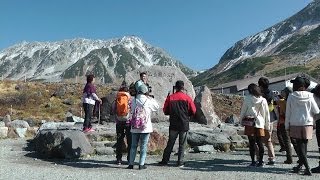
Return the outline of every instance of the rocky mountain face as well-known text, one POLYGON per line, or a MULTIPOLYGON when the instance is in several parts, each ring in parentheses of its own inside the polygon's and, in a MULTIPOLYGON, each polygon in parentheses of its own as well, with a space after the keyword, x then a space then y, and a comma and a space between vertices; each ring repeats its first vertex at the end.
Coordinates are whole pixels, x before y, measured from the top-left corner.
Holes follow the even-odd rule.
POLYGON ((51 81, 56 82, 64 80, 68 80, 73 81, 79 78, 83 78, 83 76, 90 73, 94 73, 98 80, 106 83, 113 82, 120 77, 124 77, 126 73, 141 67, 149 67, 155 65, 177 67, 187 75, 191 75, 195 72, 173 58, 160 48, 154 47, 135 36, 128 36, 118 39, 114 39, 106 41, 100 40, 79 39, 67 40, 56 42, 36 42, 30 43, 24 42, 5 49, 0 52, 0 77, 14 80, 25 79, 30 80, 51 81))
POLYGON ((289 67, 309 64, 312 66, 316 65, 312 62, 319 59, 320 55, 320 12, 320 0, 315 0, 296 14, 281 22, 263 31, 251 36, 245 38, 239 41, 226 51, 217 65, 192 80, 198 84, 209 84, 213 85, 225 81, 229 81, 243 78, 247 75, 254 75, 258 72, 262 74, 272 73, 272 70, 279 70, 279 68, 284 66, 289 67), (232 78, 222 78, 225 76, 234 74, 231 72, 236 72, 237 75, 232 78), (275 65, 271 68, 265 68, 271 64, 275 65), (240 73, 239 71, 244 71, 240 73))

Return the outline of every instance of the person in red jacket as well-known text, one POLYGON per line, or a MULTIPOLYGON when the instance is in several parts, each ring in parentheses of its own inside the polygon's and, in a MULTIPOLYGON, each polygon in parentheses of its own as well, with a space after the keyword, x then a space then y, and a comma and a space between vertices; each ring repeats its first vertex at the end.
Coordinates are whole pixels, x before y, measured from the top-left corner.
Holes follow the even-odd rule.
POLYGON ((194 103, 190 96, 189 96, 183 92, 184 88, 184 82, 180 80, 176 82, 175 87, 176 92, 166 98, 163 109, 164 114, 170 116, 169 119, 170 123, 169 130, 169 139, 166 147, 164 151, 163 157, 161 162, 159 162, 159 165, 167 165, 169 161, 172 150, 177 137, 179 136, 179 143, 178 158, 177 167, 183 167, 184 165, 183 158, 184 160, 184 150, 187 140, 187 135, 189 128, 189 122, 190 116, 195 116, 196 108, 194 103))

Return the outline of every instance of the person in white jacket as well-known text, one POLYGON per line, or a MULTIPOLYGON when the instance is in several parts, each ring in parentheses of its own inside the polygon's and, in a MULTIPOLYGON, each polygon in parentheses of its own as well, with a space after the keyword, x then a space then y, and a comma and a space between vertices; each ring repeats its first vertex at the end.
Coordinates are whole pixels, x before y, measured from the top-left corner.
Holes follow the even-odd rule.
POLYGON ((262 137, 265 136, 265 130, 270 130, 270 116, 268 108, 268 104, 265 98, 263 98, 259 87, 255 84, 249 84, 248 89, 249 95, 245 96, 245 98, 241 109, 240 120, 246 117, 251 117, 255 119, 255 123, 253 127, 249 126, 245 126, 244 134, 248 136, 249 142, 249 147, 250 155, 252 163, 248 166, 254 167, 252 166, 263 167, 263 159, 264 149, 262 141, 262 137), (258 146, 259 155, 258 164, 256 164, 255 157, 255 144, 259 145, 258 146))
POLYGON ((293 168, 293 173, 299 173, 302 168, 303 164, 305 167, 304 175, 311 175, 310 167, 309 167, 307 159, 307 144, 309 139, 312 139, 314 115, 319 113, 319 109, 316 103, 312 93, 306 91, 305 85, 306 83, 304 78, 300 77, 296 77, 295 79, 290 81, 293 85, 293 90, 294 92, 289 95, 287 102, 285 122, 285 126, 286 130, 289 130, 290 135, 292 142, 296 142, 296 153, 299 159, 299 164, 293 168))
POLYGON ((139 169, 146 169, 145 162, 147 151, 147 146, 150 134, 153 130, 151 119, 151 115, 153 111, 157 111, 159 109, 159 105, 157 101, 153 98, 149 96, 148 97, 149 92, 148 87, 143 84, 139 86, 138 91, 138 95, 132 100, 131 107, 131 113, 133 114, 135 110, 136 106, 141 106, 145 109, 146 117, 146 122, 144 126, 146 128, 134 128, 134 126, 133 125, 131 129, 132 137, 132 142, 130 152, 130 156, 129 165, 126 169, 133 169, 133 167, 136 155, 138 143, 140 140, 140 152, 139 169))

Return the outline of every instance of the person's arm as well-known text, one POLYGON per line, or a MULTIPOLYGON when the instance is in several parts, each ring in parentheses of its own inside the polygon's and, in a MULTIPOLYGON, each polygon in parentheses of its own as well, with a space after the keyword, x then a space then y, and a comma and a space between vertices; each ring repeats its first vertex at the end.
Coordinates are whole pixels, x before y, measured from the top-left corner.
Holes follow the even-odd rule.
POLYGON ((169 101, 170 96, 168 96, 165 101, 163 108, 163 111, 165 115, 170 115, 169 103, 170 99, 169 101))
POLYGON ((289 130, 291 115, 291 103, 292 99, 290 94, 287 100, 286 106, 285 121, 285 129, 288 130, 289 130))
POLYGON ((241 109, 240 116, 240 121, 242 121, 243 117, 244 117, 248 107, 246 102, 246 98, 248 97, 244 97, 244 98, 241 109))
POLYGON ((270 131, 271 128, 270 127, 271 123, 270 125, 270 115, 268 107, 268 104, 266 100, 265 99, 262 103, 262 107, 265 121, 265 129, 269 131, 270 131))
POLYGON ((196 107, 194 103, 190 97, 188 98, 189 114, 190 116, 194 116, 196 112, 196 107))
POLYGON ((159 108, 159 103, 153 98, 148 98, 148 101, 150 101, 150 107, 151 111, 157 111, 159 108))
POLYGON ((319 114, 320 111, 318 106, 314 98, 311 98, 311 103, 312 109, 311 107, 312 113, 312 115, 319 114))

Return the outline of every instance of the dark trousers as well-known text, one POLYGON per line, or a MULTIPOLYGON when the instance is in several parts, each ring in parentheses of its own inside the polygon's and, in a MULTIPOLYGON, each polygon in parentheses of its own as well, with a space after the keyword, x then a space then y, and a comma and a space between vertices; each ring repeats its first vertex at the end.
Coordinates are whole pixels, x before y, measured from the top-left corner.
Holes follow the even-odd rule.
POLYGON ((258 149, 258 154, 259 160, 258 158, 259 163, 262 163, 263 162, 264 148, 262 141, 262 137, 258 136, 248 136, 249 142, 249 147, 250 155, 252 163, 256 162, 255 161, 255 153, 256 155, 255 151, 256 151, 255 145, 257 144, 258 148, 257 151, 258 149))
POLYGON ((88 128, 92 127, 91 123, 91 119, 93 114, 93 109, 94 105, 89 104, 85 103, 83 103, 83 107, 85 115, 83 126, 83 128, 88 128))
POLYGON ((306 169, 310 169, 309 164, 308 166, 307 155, 307 148, 308 140, 306 139, 295 139, 296 141, 296 152, 298 156, 299 160, 299 166, 300 166, 304 165, 306 169))
POLYGON ((179 134, 179 142, 178 159, 178 163, 183 163, 184 155, 184 151, 187 140, 187 133, 189 132, 169 130, 169 139, 167 143, 167 145, 164 151, 162 162, 168 163, 167 162, 169 161, 171 153, 177 137, 179 134))
MULTIPOLYGON (((285 124, 280 124, 278 129, 279 133, 279 135, 281 138, 283 142, 284 147, 282 148, 284 148, 286 152, 286 156, 288 161, 292 161, 292 152, 291 148, 289 135, 285 128, 285 124)), ((279 140, 280 142, 280 139, 279 140)))
POLYGON ((122 160, 122 154, 124 146, 125 146, 124 141, 124 137, 126 137, 127 145, 127 161, 129 161, 130 157, 130 151, 132 139, 130 129, 132 128, 124 121, 118 121, 116 125, 117 140, 116 147, 116 159, 118 160, 122 160))
POLYGON ((282 134, 281 133, 281 127, 279 127, 283 124, 278 124, 277 129, 277 135, 280 147, 280 149, 285 149, 285 145, 282 134))
MULTIPOLYGON (((316 135, 318 146, 319 154, 320 152, 320 119, 316 121, 316 135)), ((320 155, 319 157, 319 164, 320 162, 320 155)))

